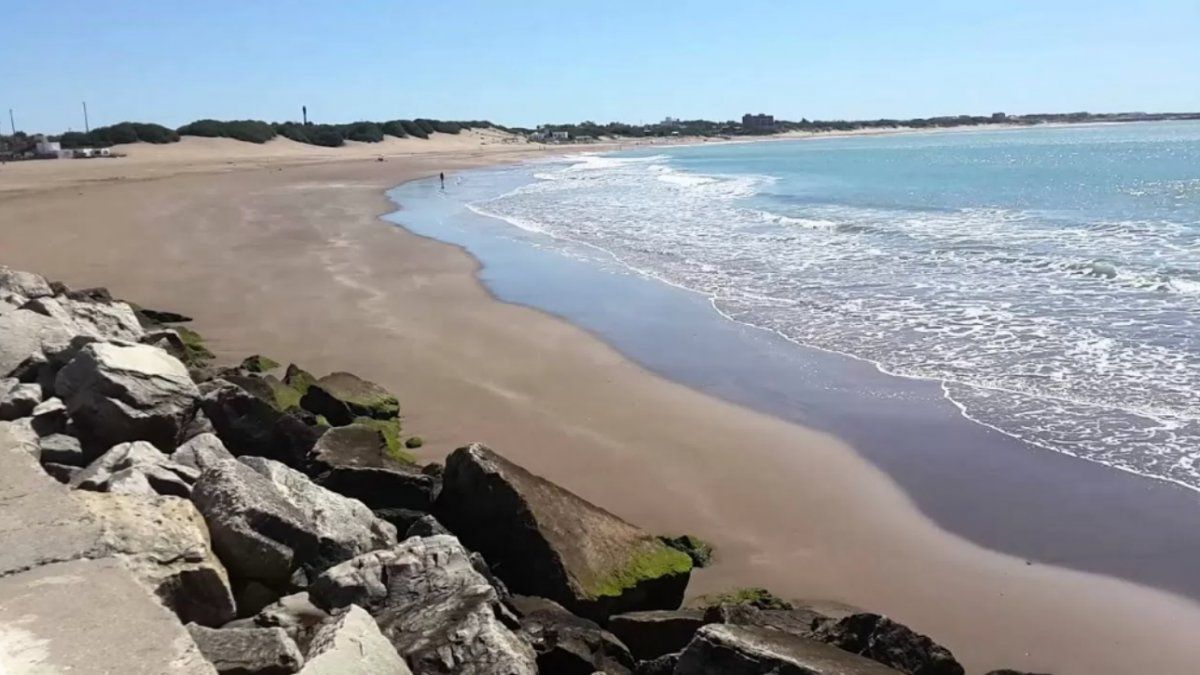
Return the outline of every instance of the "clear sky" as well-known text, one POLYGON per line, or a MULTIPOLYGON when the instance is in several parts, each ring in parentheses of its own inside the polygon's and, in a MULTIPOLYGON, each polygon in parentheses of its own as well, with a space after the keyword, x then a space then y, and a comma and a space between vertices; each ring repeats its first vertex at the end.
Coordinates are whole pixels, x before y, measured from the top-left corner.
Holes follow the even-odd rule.
POLYGON ((110 0, 85 2, 0 0, 6 33, 0 40, 0 114, 8 132, 6 108, 15 108, 19 130, 53 132, 82 127, 81 101, 88 101, 93 126, 127 120, 159 122, 173 127, 198 118, 296 120, 303 103, 317 122, 396 118, 487 119, 513 125, 576 121, 656 121, 666 117, 729 119, 758 110, 789 119, 842 119, 1026 112, 1200 111, 1200 0, 875 2, 776 0, 659 0, 586 2, 439 0, 415 2, 216 0, 189 2, 110 0))

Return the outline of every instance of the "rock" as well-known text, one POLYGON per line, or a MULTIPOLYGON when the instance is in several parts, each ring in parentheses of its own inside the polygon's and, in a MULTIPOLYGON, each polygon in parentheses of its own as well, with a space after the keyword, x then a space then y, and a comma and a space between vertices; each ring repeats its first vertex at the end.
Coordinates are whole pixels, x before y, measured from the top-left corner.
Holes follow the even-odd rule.
POLYGON ((319 545, 316 528, 309 518, 283 495, 273 482, 250 467, 235 460, 224 460, 212 465, 201 474, 192 492, 192 499, 208 525, 214 550, 236 580, 258 582, 272 589, 284 589, 298 565, 316 557, 319 545))
POLYGON ((1019 671, 1010 669, 1001 669, 997 670, 992 670, 984 675, 1050 675, 1046 673, 1035 673, 1023 671, 1019 671))
POLYGON ((103 529, 102 544, 106 553, 120 557, 140 580, 152 590, 166 606, 174 611, 181 621, 213 626, 224 624, 235 617, 234 601, 225 569, 211 550, 207 528, 200 514, 190 502, 178 498, 80 492, 75 495, 101 524, 103 529))
POLYGON ((136 310, 138 316, 145 321, 156 324, 173 323, 184 323, 194 321, 191 317, 171 311, 156 310, 148 308, 141 307, 136 310))
POLYGON ((828 614, 810 607, 801 607, 789 609, 761 609, 748 605, 722 605, 717 607, 710 607, 704 612, 705 623, 723 623, 735 625, 769 628, 807 637, 813 637, 817 628, 832 620, 828 614))
POLYGON ((39 437, 33 427, 33 418, 22 418, 14 421, 0 421, 0 439, 4 440, 12 450, 20 450, 35 458, 39 456, 40 450, 39 437))
POLYGON ((92 302, 107 303, 115 301, 108 288, 103 287, 93 287, 76 290, 72 290, 60 282, 52 282, 52 287, 55 291, 55 295, 63 295, 72 300, 83 302, 92 302))
POLYGON ((807 638, 765 628, 713 624, 702 627, 688 646, 680 655, 675 671, 676 675, 895 675, 897 671, 862 657, 807 638))
POLYGON ((308 425, 295 416, 281 411, 246 390, 227 381, 218 379, 204 384, 201 407, 228 450, 236 456, 249 455, 267 457, 294 467, 303 467, 312 449, 323 430, 308 425))
POLYGON ((765 588, 757 587, 741 587, 726 592, 702 595, 694 599, 691 604, 696 607, 703 609, 724 606, 746 606, 761 609, 793 609, 791 603, 775 595, 765 588))
POLYGON ((307 653, 307 661, 301 675, 412 675, 410 670, 395 648, 381 632, 375 620, 364 610, 356 605, 352 605, 319 628, 307 653))
POLYGON ((628 675, 634 667, 634 659, 625 645, 611 633, 590 620, 575 616, 551 600, 527 596, 514 596, 508 601, 520 617, 521 632, 528 638, 536 653, 539 672, 569 675, 590 675, 598 671, 609 675, 628 675))
POLYGON ((339 563, 370 551, 393 546, 396 542, 396 530, 392 525, 378 518, 361 502, 343 496, 315 484, 305 475, 279 462, 260 457, 243 457, 240 461, 271 481, 287 500, 299 509, 313 525, 320 542, 319 568, 339 563))
POLYGON ((204 657, 213 664, 220 675, 288 675, 298 672, 303 663, 303 658, 297 647, 280 628, 235 628, 215 629, 188 623, 187 629, 204 657))
POLYGON ((815 638, 842 649, 877 661, 909 675, 962 675, 965 671, 948 649, 898 623, 878 614, 858 613, 835 621, 827 622, 815 631, 815 638))
POLYGON ((711 562, 713 554, 713 548, 711 544, 693 535, 683 535, 675 537, 660 537, 663 543, 686 554, 691 558, 694 567, 699 568, 705 567, 711 562))
POLYGON ((326 417, 335 427, 349 424, 359 417, 387 420, 396 418, 399 412, 399 404, 396 398, 380 386, 346 372, 336 372, 316 380, 310 385, 301 400, 301 406, 312 413, 326 417))
POLYGON ((39 434, 43 436, 65 432, 69 418, 65 404, 58 397, 52 397, 38 404, 31 413, 33 429, 39 434))
POLYGON ((514 593, 551 598, 576 614, 599 621, 614 613, 653 609, 675 609, 680 605, 692 565, 687 555, 665 545, 655 537, 562 488, 523 469, 477 443, 454 451, 447 460, 442 491, 436 503, 435 516, 469 548, 482 554, 514 593))
POLYGON ((417 675, 452 672, 467 675, 489 675, 495 673, 521 675, 537 673, 532 647, 499 619, 505 615, 494 587, 474 568, 469 553, 451 536, 409 539, 388 550, 371 552, 331 568, 314 580, 308 591, 313 602, 327 611, 356 604, 374 616, 380 628, 417 675))
POLYGON ((256 354, 246 358, 241 362, 240 367, 245 370, 252 373, 265 373, 278 368, 282 365, 268 357, 256 354))
POLYGON ((309 458, 309 472, 316 476, 319 483, 339 493, 358 499, 373 509, 397 508, 430 511, 441 484, 436 478, 422 473, 415 465, 397 460, 391 456, 385 438, 379 430, 363 424, 352 424, 347 426, 331 428, 323 434, 314 446, 309 458))
POLYGON ((14 295, 29 299, 44 297, 53 295, 53 291, 48 281, 43 277, 34 273, 11 269, 0 265, 0 295, 14 295))
POLYGON ((633 656, 639 660, 650 660, 668 654, 679 652, 690 642, 699 628, 707 623, 703 611, 696 609, 654 610, 621 614, 610 617, 605 627, 628 647, 633 656))
POLYGON ((40 385, 33 383, 15 383, 5 391, 0 392, 0 420, 10 421, 31 415, 34 409, 42 400, 42 389, 40 385))
POLYGON ((38 439, 40 461, 44 464, 50 463, 76 467, 82 467, 86 465, 84 453, 78 439, 68 435, 55 433, 38 439))
POLYGON ((680 654, 674 653, 654 658, 654 659, 639 662, 635 670, 635 675, 674 675, 680 654))
POLYGON ((6 377, 29 360, 44 359, 43 352, 44 345, 63 345, 68 343, 73 334, 68 327, 55 319, 25 308, 0 313, 0 336, 4 336, 0 343, 0 377, 6 377))
POLYGON ((424 515, 414 521, 405 532, 404 538, 415 537, 426 537, 440 535, 447 535, 452 534, 431 515, 424 515))
POLYGON ((312 603, 307 592, 300 592, 280 598, 262 609, 249 621, 253 625, 261 627, 275 627, 282 628, 304 653, 308 653, 310 644, 315 634, 330 617, 330 614, 312 603))
POLYGON ((199 475, 198 470, 172 462, 168 456, 146 441, 137 441, 117 445, 92 462, 72 481, 71 486, 76 489, 152 496, 156 494, 176 496, 186 498, 190 496, 192 487, 199 475))
POLYGON ((182 444, 171 456, 171 460, 178 464, 190 467, 202 472, 217 462, 235 459, 216 435, 212 433, 201 433, 182 444))
POLYGON ((164 450, 174 450, 183 428, 190 418, 199 393, 186 368, 179 360, 154 347, 130 343, 98 343, 87 344, 58 372, 54 390, 65 402, 85 448, 106 448, 119 443, 138 440, 147 441, 164 450))
POLYGON ((376 509, 372 511, 377 517, 392 524, 396 529, 398 533, 404 532, 405 533, 419 520, 428 514, 424 512, 416 510, 397 508, 395 509, 376 509))
POLYGON ((118 340, 136 342, 143 337, 144 332, 131 307, 125 303, 112 301, 103 303, 95 302, 81 302, 66 298, 48 298, 30 300, 23 308, 32 310, 57 320, 66 327, 72 336, 81 336, 95 340, 118 340))
POLYGON ((68 484, 82 471, 81 467, 47 462, 42 464, 42 469, 59 483, 68 484))

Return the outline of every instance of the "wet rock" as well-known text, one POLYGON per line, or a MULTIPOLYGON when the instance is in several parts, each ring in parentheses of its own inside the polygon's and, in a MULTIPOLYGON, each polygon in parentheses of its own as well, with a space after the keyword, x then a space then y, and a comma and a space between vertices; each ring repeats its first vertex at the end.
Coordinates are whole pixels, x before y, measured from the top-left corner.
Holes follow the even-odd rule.
POLYGON ((536 673, 535 655, 529 644, 500 619, 506 615, 493 586, 474 567, 470 555, 454 537, 411 538, 388 550, 372 552, 333 567, 315 579, 308 590, 314 603, 327 610, 358 604, 375 618, 379 627, 416 674, 455 672, 467 675, 489 675, 495 673, 522 675, 536 673))
POLYGON ((304 562, 315 558, 319 547, 319 537, 315 526, 308 517, 282 494, 271 480, 237 460, 225 460, 212 465, 202 473, 192 492, 192 499, 208 525, 214 550, 236 580, 256 581, 271 589, 282 589, 288 584, 294 570, 304 562))
POLYGON ((680 655, 675 671, 676 675, 896 675, 897 671, 865 658, 807 638, 765 628, 711 624, 701 628, 688 646, 680 655))
POLYGON ((57 374, 55 391, 64 401, 86 449, 107 448, 119 443, 138 440, 147 441, 164 450, 174 450, 182 430, 190 418, 199 393, 182 362, 163 351, 149 346, 130 343, 97 343, 86 344, 57 374))
POLYGON ((393 546, 396 542, 396 530, 392 525, 378 518, 361 502, 343 496, 315 484, 305 475, 278 462, 260 457, 243 457, 240 461, 272 482, 288 501, 306 516, 319 540, 319 561, 314 567, 321 568, 344 561, 373 550, 393 546))
POLYGON ((20 383, 13 380, 5 380, 12 384, 5 390, 2 382, 0 384, 0 420, 9 421, 24 417, 30 416, 37 405, 41 403, 43 394, 41 386, 35 383, 20 383))
POLYGON ((578 615, 600 621, 612 614, 629 611, 678 608, 693 565, 687 555, 665 545, 655 537, 562 488, 532 474, 479 444, 455 450, 447 459, 442 490, 434 510, 438 520, 459 537, 466 546, 483 554, 513 593, 551 598, 578 615))
POLYGON ((72 480, 71 486, 82 490, 149 495, 168 495, 186 498, 190 496, 192 487, 199 475, 195 469, 177 464, 151 444, 144 441, 118 444, 92 462, 72 480))
POLYGON ((700 627, 707 623, 703 610, 693 609, 655 610, 621 614, 610 617, 606 625, 609 630, 628 647, 633 656, 639 660, 650 660, 667 654, 676 653, 686 647, 700 627))
POLYGON ((364 610, 356 605, 352 605, 322 625, 314 637, 307 653, 307 661, 301 673, 305 675, 412 675, 410 670, 395 648, 381 632, 375 620, 364 610))
POLYGON ((303 658, 297 647, 280 628, 237 628, 215 629, 189 623, 187 629, 204 657, 213 664, 221 675, 289 675, 300 670, 303 663, 303 658))
POLYGON ((398 400, 379 385, 345 372, 335 372, 311 383, 301 400, 301 406, 312 413, 326 417, 335 426, 349 425, 357 418, 364 417, 382 420, 395 419, 399 412, 398 400))
POLYGON ((859 613, 835 621, 827 622, 815 631, 815 638, 845 650, 877 661, 909 675, 963 675, 964 669, 955 659, 949 650, 930 639, 886 617, 877 614, 859 613))
POLYGON ((190 467, 202 472, 217 462, 235 459, 216 435, 212 433, 202 433, 192 438, 179 447, 171 456, 171 460, 181 465, 190 467))
POLYGON ((304 466, 312 449, 324 430, 306 424, 296 416, 280 411, 269 403, 233 383, 218 379, 204 384, 200 406, 227 449, 236 456, 249 455, 267 457, 297 468, 304 466))
POLYGON ((425 474, 415 465, 395 459, 390 452, 385 437, 378 429, 362 424, 352 424, 347 426, 332 428, 325 432, 316 443, 309 458, 309 470, 321 484, 337 492, 358 499, 373 509, 402 508, 427 512, 431 510, 440 484, 437 478, 425 474))
POLYGON ((564 675, 589 675, 598 671, 609 675, 627 675, 634 668, 634 658, 618 638, 592 621, 574 615, 551 600, 527 596, 512 596, 508 602, 520 618, 521 633, 528 638, 536 653, 539 671, 543 673, 560 673, 564 675))
POLYGON ((222 625, 235 617, 234 601, 225 569, 211 550, 206 525, 191 502, 178 498, 80 492, 75 495, 102 525, 102 542, 105 552, 120 557, 139 579, 185 622, 193 621, 205 625, 222 625))

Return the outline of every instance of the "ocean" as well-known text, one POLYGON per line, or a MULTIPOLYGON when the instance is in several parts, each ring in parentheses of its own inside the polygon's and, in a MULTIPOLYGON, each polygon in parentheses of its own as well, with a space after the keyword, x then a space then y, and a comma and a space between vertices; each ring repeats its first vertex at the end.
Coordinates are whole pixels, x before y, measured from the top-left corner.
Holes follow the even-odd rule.
POLYGON ((701 294, 728 320, 768 330, 795 343, 861 359, 890 374, 935 382, 966 419, 1029 443, 1107 466, 1200 489, 1200 131, 1200 123, 1186 122, 906 134, 679 147, 577 157, 508 169, 459 184, 458 195, 472 211, 533 233, 536 245, 610 265, 701 294))

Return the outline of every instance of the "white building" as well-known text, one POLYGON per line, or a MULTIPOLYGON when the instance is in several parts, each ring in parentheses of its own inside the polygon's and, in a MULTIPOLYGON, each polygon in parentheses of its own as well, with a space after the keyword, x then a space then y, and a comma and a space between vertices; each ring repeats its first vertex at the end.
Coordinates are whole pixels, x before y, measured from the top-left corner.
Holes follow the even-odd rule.
POLYGON ((566 131, 552 131, 552 139, 558 141, 565 141, 570 139, 570 134, 566 131))

